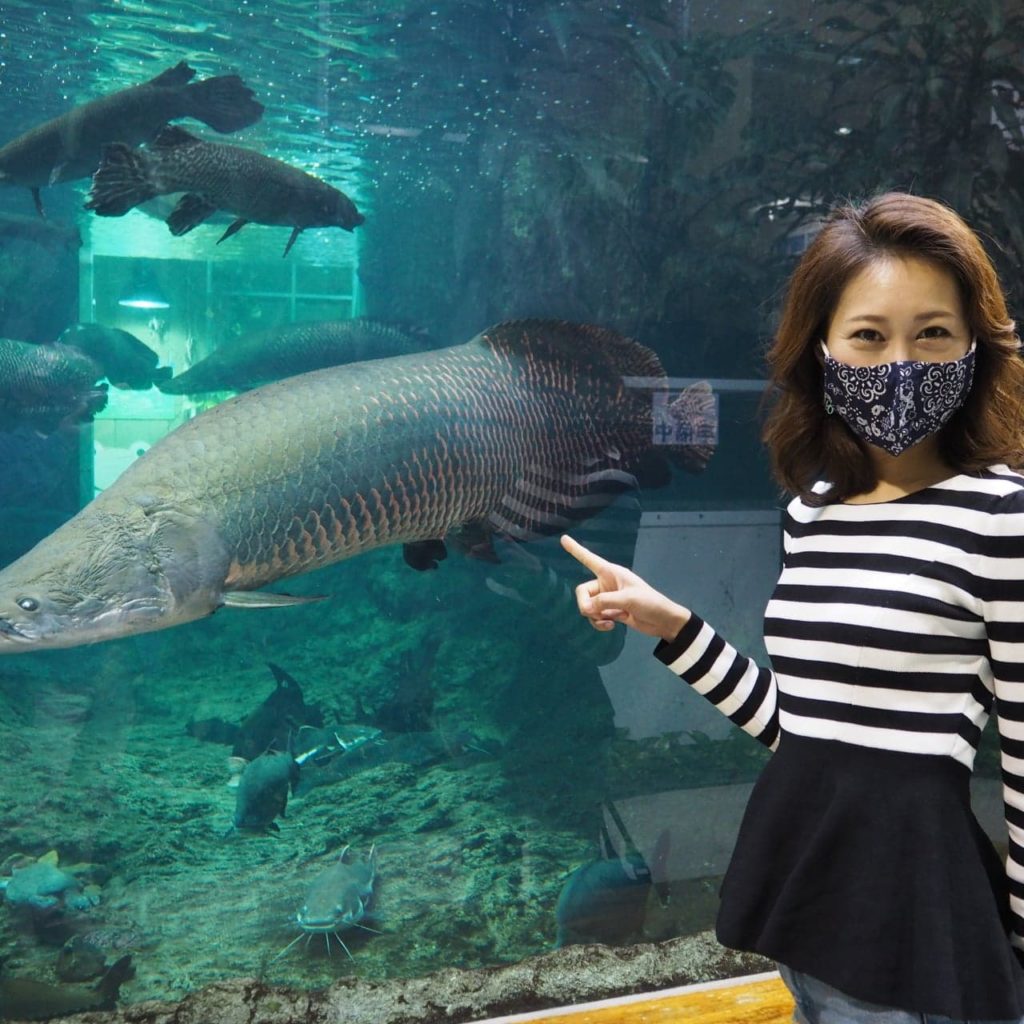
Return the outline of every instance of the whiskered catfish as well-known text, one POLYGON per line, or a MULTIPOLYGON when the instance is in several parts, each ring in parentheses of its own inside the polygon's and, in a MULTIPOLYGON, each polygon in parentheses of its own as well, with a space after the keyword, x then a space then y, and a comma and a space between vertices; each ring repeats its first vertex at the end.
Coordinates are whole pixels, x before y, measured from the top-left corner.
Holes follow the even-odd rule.
POLYGON ((294 918, 301 933, 274 957, 275 962, 304 937, 309 942, 313 935, 322 934, 329 953, 331 935, 351 959, 352 955, 339 933, 356 927, 372 932, 377 931, 361 923, 366 916, 373 897, 377 866, 376 850, 373 846, 364 861, 347 861, 345 856, 350 846, 346 845, 339 854, 338 858, 317 876, 308 888, 304 902, 294 918))

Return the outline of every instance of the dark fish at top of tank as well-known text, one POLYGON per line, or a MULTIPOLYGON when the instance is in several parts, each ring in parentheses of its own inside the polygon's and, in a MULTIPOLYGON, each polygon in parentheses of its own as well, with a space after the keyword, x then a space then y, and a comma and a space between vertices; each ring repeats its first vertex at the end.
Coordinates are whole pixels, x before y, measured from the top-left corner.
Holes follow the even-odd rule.
POLYGON ((299 767, 291 755, 285 752, 268 753, 258 756, 246 766, 239 779, 233 823, 236 829, 258 831, 279 831, 274 819, 285 816, 289 791, 293 790, 299 779, 299 767))
POLYGON ((117 1002, 121 985, 134 975, 131 955, 125 955, 113 964, 95 986, 77 985, 55 985, 29 977, 0 977, 0 1020, 45 1020, 93 1010, 113 1010, 117 1002))
POLYGON ((211 614, 220 607, 281 607, 317 599, 258 591, 267 584, 387 545, 442 548, 447 534, 466 528, 479 537, 496 533, 520 542, 565 532, 636 486, 635 471, 650 458, 653 449, 695 471, 705 465, 715 447, 700 421, 715 404, 707 382, 692 386, 669 406, 670 413, 691 419, 693 443, 656 445, 652 391, 666 375, 655 353, 629 338, 592 325, 527 319, 497 325, 463 345, 410 355, 345 365, 299 375, 232 398, 190 420, 157 443, 77 515, 0 573, 0 654, 77 645, 174 626, 211 614), (641 389, 629 385, 631 377, 655 381, 641 389))
POLYGON ((147 390, 155 384, 169 380, 173 371, 170 367, 160 367, 158 354, 129 332, 92 323, 80 323, 68 327, 58 338, 59 343, 75 347, 98 363, 109 382, 119 389, 147 390))
POLYGON ((106 406, 107 386, 96 384, 104 375, 101 367, 78 348, 61 344, 39 345, 0 337, 0 430, 11 430, 20 425, 28 426, 44 434, 52 433, 62 427, 88 421, 106 406))
POLYGON ((440 346, 420 331, 370 318, 361 317, 345 320, 314 321, 284 325, 223 344, 207 356, 173 379, 157 384, 162 391, 172 394, 194 394, 218 390, 246 390, 272 381, 310 371, 368 359, 383 358, 429 350, 440 346))
POLYGON ((168 126, 144 149, 134 149, 125 143, 114 143, 104 148, 102 160, 94 175, 87 208, 102 216, 121 216, 134 207, 163 193, 186 192, 165 222, 174 236, 189 232, 218 210, 226 210, 236 217, 217 242, 223 241, 249 223, 292 226, 292 232, 284 250, 285 257, 304 228, 337 226, 350 231, 365 221, 350 198, 333 186, 289 164, 242 147, 205 141, 176 126, 168 126))
POLYGON ((232 132, 259 121, 264 109, 237 75, 220 76, 193 83, 195 71, 183 61, 147 82, 112 93, 85 103, 30 130, 0 148, 0 182, 30 188, 37 208, 41 214, 40 187, 87 177, 99 166, 103 145, 116 142, 134 145, 150 140, 168 121, 186 117, 196 118, 219 132, 232 132))

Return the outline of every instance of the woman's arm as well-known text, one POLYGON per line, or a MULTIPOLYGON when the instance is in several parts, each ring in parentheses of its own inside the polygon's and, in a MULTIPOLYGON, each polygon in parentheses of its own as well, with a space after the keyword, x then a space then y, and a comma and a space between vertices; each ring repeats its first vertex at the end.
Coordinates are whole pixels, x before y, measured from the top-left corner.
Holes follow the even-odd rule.
POLYGON ((566 535, 561 538, 563 548, 594 574, 595 578, 578 586, 576 592, 578 608, 597 630, 610 630, 618 621, 640 632, 660 639, 655 655, 738 726, 774 750, 779 734, 777 686, 774 674, 738 652, 689 609, 669 599, 631 570, 599 557, 566 535))

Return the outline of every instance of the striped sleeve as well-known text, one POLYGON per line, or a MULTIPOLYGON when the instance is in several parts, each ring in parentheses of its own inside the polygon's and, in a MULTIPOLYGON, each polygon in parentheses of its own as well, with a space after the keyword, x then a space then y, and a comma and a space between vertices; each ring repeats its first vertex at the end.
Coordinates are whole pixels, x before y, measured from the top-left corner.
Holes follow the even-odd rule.
POLYGON ((761 668, 730 645, 698 616, 691 614, 689 621, 671 642, 660 641, 654 655, 743 730, 773 750, 777 746, 779 734, 778 693, 774 674, 769 670, 761 668))
POLYGON ((985 552, 983 574, 989 588, 984 611, 993 679, 1001 754, 1004 806, 1009 839, 1006 867, 1010 894, 1013 945, 1024 951, 1024 492, 1017 491, 1001 501, 993 517, 994 527, 985 552))

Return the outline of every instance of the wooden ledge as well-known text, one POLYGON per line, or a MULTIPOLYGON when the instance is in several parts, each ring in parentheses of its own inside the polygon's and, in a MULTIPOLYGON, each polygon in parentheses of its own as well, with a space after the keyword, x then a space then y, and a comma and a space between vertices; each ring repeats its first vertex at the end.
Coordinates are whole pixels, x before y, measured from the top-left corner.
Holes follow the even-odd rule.
POLYGON ((535 1013, 494 1018, 477 1024, 625 1024, 672 1024, 683 1021, 693 1024, 791 1024, 794 1004, 792 998, 776 972, 747 977, 580 1005, 535 1013))

